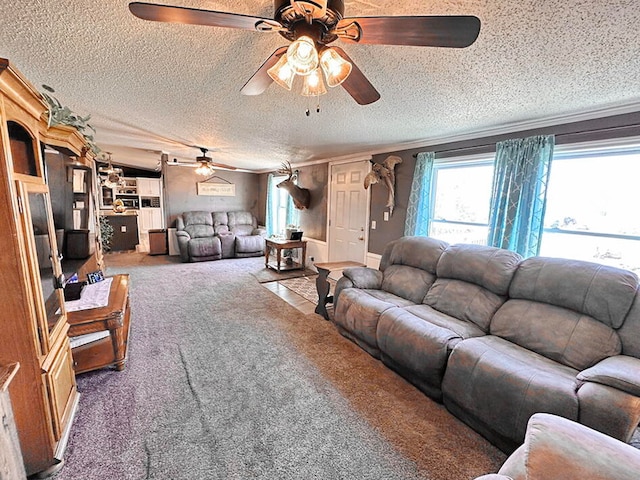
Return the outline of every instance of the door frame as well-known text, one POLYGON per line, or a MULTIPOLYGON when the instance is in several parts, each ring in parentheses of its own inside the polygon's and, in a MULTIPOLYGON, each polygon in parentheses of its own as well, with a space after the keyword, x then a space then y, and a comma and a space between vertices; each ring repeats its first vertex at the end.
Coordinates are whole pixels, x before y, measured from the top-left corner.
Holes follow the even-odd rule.
MULTIPOLYGON (((326 230, 327 258, 331 260, 332 246, 332 233, 330 223, 330 215, 331 211, 334 185, 333 176, 333 166, 355 163, 366 162, 368 166, 366 174, 371 171, 371 165, 372 155, 364 155, 345 159, 330 161, 328 163, 328 175, 327 210, 326 230)), ((366 189, 365 217, 362 222, 365 226, 364 233, 364 250, 362 263, 367 264, 367 260, 369 251, 369 229, 370 219, 371 197, 371 189, 366 189)))

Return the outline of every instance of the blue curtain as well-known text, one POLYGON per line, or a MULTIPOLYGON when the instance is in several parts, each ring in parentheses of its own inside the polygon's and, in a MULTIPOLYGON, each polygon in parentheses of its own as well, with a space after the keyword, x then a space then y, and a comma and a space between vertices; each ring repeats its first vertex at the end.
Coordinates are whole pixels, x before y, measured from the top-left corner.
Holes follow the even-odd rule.
POLYGON ((498 143, 494 165, 494 173, 489 224, 488 244, 494 246, 511 250, 519 253, 525 257, 535 256, 539 253, 546 202, 546 192, 550 171, 550 165, 555 142, 554 135, 538 136, 521 139, 513 139, 498 143))
POLYGON ((266 222, 267 237, 279 232, 278 231, 276 221, 276 217, 274 209, 277 204, 277 198, 274 198, 274 194, 278 195, 277 194, 273 179, 275 175, 269 174, 267 182, 267 190, 265 224, 266 222))
POLYGON ((433 172, 433 166, 435 158, 435 152, 420 152, 417 156, 407 210, 404 235, 411 236, 417 235, 428 236, 429 232, 431 207, 431 187, 433 172))
POLYGON ((294 206, 292 197, 288 194, 275 186, 286 177, 269 174, 267 185, 267 193, 265 222, 268 236, 284 233, 284 229, 289 225, 299 226, 299 212, 294 206))

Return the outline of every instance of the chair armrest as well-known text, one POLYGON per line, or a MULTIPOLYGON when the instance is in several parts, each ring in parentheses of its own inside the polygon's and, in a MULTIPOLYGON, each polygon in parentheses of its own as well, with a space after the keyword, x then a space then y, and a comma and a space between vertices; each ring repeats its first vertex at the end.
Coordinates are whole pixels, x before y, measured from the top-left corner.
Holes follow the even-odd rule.
POLYGON ((380 289, 382 285, 383 275, 381 271, 366 267, 351 267, 343 270, 343 276, 347 277, 353 284, 354 288, 367 289, 380 289))
POLYGON ((582 383, 589 382, 593 382, 612 387, 638 397, 640 397, 640 359, 633 357, 622 355, 609 357, 601 361, 595 365, 581 372, 577 376, 577 380, 582 383))
POLYGON ((567 419, 544 413, 536 413, 529 419, 525 441, 527 478, 557 478, 565 480, 603 479, 630 480, 637 479, 640 468, 640 451, 632 446, 585 426, 567 419))

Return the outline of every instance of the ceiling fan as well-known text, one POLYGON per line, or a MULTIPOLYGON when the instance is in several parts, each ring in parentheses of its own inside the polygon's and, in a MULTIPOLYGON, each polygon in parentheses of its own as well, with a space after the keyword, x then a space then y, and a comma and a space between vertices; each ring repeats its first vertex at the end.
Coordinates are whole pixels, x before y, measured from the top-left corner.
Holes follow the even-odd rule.
POLYGON ((274 0, 274 19, 257 17, 240 14, 139 2, 129 3, 129 10, 139 18, 153 21, 235 28, 263 32, 277 32, 293 43, 277 49, 242 87, 241 92, 246 95, 258 95, 264 92, 273 81, 290 90, 294 77, 298 75, 304 78, 303 95, 319 95, 325 92, 321 71, 325 74, 327 84, 331 87, 340 85, 361 105, 371 104, 380 98, 380 94, 341 47, 327 45, 339 39, 349 43, 462 48, 469 46, 478 38, 481 24, 479 18, 469 15, 441 16, 402 16, 344 17, 344 0, 274 0))
POLYGON ((213 162, 213 159, 207 155, 208 149, 204 147, 197 147, 202 151, 202 155, 196 157, 196 162, 180 162, 175 158, 170 161, 168 157, 165 153, 165 160, 167 165, 183 166, 188 167, 196 168, 196 173, 204 176, 213 174, 216 168, 227 170, 237 170, 237 168, 229 165, 213 162))

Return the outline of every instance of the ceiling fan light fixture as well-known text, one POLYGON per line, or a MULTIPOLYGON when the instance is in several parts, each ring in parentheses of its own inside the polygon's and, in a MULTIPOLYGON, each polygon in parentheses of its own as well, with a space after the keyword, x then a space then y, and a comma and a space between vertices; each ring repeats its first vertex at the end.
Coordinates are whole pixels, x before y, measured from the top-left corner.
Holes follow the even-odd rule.
POLYGON ((342 58, 333 48, 326 48, 322 53, 320 57, 320 64, 325 74, 327 81, 328 87, 335 87, 343 83, 348 77, 352 70, 352 66, 351 63, 342 58))
POLYGON ((323 95, 327 93, 322 76, 322 74, 319 68, 317 68, 312 72, 303 78, 302 96, 318 96, 323 95))
POLYGON ((288 62, 287 54, 283 54, 277 63, 273 66, 267 70, 268 75, 278 84, 282 87, 288 90, 291 90, 295 74, 288 62))
POLYGON ((200 165, 196 168, 195 173, 199 175, 206 176, 212 175, 215 171, 212 165, 205 161, 199 161, 200 165))
POLYGON ((318 67, 318 53, 314 42, 310 37, 303 35, 290 44, 287 50, 286 56, 289 64, 294 73, 303 76, 308 75, 318 67))

